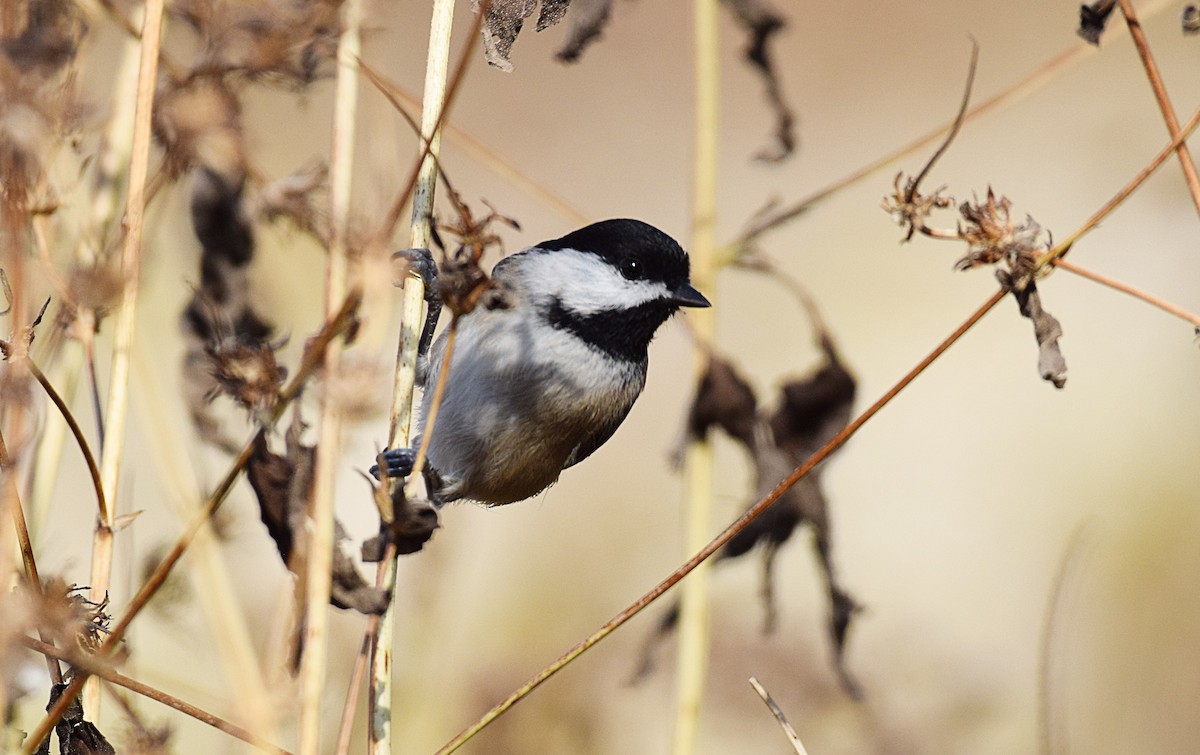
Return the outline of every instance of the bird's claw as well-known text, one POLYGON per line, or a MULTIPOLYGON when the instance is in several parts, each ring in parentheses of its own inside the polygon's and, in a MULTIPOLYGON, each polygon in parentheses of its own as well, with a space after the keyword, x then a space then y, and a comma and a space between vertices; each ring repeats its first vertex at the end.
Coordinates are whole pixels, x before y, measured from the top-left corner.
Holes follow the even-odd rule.
MULTIPOLYGON (((413 448, 399 448, 397 449, 385 449, 377 458, 382 459, 385 466, 387 479, 395 479, 405 477, 411 474, 414 465, 416 454, 413 448)), ((370 474, 377 480, 382 480, 381 468, 378 462, 369 469, 370 474)))
POLYGON ((425 298, 428 303, 440 299, 437 283, 438 275, 438 267, 429 249, 421 247, 396 251, 391 255, 394 260, 403 259, 411 271, 416 273, 421 277, 425 290, 425 298))

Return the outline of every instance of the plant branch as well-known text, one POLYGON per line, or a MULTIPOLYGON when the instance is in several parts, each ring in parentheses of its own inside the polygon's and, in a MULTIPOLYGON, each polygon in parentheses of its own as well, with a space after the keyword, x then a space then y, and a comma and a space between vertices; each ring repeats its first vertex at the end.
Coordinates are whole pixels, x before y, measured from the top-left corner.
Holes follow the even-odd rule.
MULTIPOLYGON (((409 247, 428 248, 430 244, 433 196, 436 183, 440 127, 463 78, 473 45, 466 45, 452 78, 447 81, 454 0, 434 0, 431 16, 422 108, 422 123, 419 132, 420 154, 407 184, 394 203, 377 235, 380 239, 389 237, 411 195, 412 206, 409 247)), ((386 755, 392 751, 392 675, 395 608, 396 544, 389 538, 377 571, 377 580, 393 597, 384 613, 368 626, 371 668, 368 725, 368 753, 386 755)), ((400 327, 388 436, 388 448, 409 445, 411 434, 413 392, 415 387, 417 352, 424 306, 424 286, 419 276, 407 275, 403 284, 400 327)), ((486 10, 486 1, 477 11, 470 39, 476 35, 486 10)), ((403 481, 393 481, 390 486, 404 485, 403 481)))
POLYGON ((755 691, 776 719, 792 747, 793 751, 799 755, 808 755, 799 737, 781 709, 773 698, 758 680, 752 676, 748 681, 755 691))
MULTIPOLYGON (((98 603, 106 600, 112 569, 114 532, 119 475, 128 416, 129 376, 140 276, 142 236, 151 143, 151 119, 157 81, 158 64, 165 0, 146 0, 141 37, 141 51, 128 176, 121 255, 121 272, 123 284, 117 310, 108 399, 104 424, 107 440, 100 464, 100 477, 107 506, 104 518, 97 521, 93 542, 90 600, 98 603)), ((85 708, 95 720, 99 714, 99 688, 93 684, 86 696, 85 708)))
POLYGON ((79 446, 89 473, 97 497, 98 515, 104 521, 109 520, 108 508, 99 469, 82 430, 65 401, 36 363, 27 354, 22 361, 56 406, 79 446))
POLYGON ((718 550, 774 503, 784 493, 851 438, 859 429, 911 383, 1008 294, 1000 288, 994 294, 878 400, 851 422, 838 434, 699 551, 643 596, 612 618, 595 632, 541 671, 438 750, 439 755, 447 755, 460 747, 507 710, 559 671, 660 597, 718 550))
MULTIPOLYGON (((1174 108, 1167 93, 1166 88, 1144 32, 1131 0, 1119 0, 1119 4, 1135 46, 1146 70, 1147 75, 1170 135, 1174 139, 1178 137, 1181 131, 1174 108)), ((1176 149, 1187 184, 1198 212, 1200 212, 1200 178, 1186 143, 1179 141, 1176 149)))
POLYGON ((1081 237, 1092 230, 1140 187, 1170 156, 1179 144, 1183 143, 1200 124, 1200 109, 1197 109, 1189 120, 1172 140, 1170 144, 1162 150, 1130 181, 1068 237, 1056 245, 1040 258, 1033 272, 1035 274, 1067 253, 1081 237))
POLYGON ((916 194, 921 183, 935 164, 945 153, 961 129, 967 113, 976 73, 979 51, 979 44, 972 38, 972 49, 968 69, 967 77, 959 108, 946 136, 922 169, 911 182, 906 191, 906 201, 911 202, 916 194))
POLYGON ((25 646, 49 659, 66 662, 75 668, 84 669, 90 674, 185 714, 201 722, 265 751, 287 755, 287 751, 266 741, 247 730, 174 696, 121 674, 93 657, 82 653, 67 651, 31 637, 23 636, 21 641, 25 646))
MULTIPOLYGON (((920 150, 935 142, 955 125, 953 121, 943 124, 837 181, 795 202, 765 213, 726 246, 736 250, 752 244, 765 234, 780 227, 802 215, 817 204, 879 172, 904 157, 920 150)), ((966 123, 1028 95, 1056 77, 1064 69, 1091 53, 1091 48, 1072 45, 1061 53, 1047 61, 1036 70, 968 110, 962 117, 962 122, 966 123)), ((732 252, 724 251, 722 257, 732 256, 732 252)))
POLYGON ((1139 299, 1189 323, 1200 330, 1200 316, 1133 286, 1113 278, 1108 277, 1062 259, 1058 258, 1053 261, 1054 266, 1095 282, 1139 299))
MULTIPOLYGON (((4 498, 11 504, 16 535, 21 553, 26 576, 31 589, 40 597, 44 595, 43 583, 39 574, 19 493, 17 489, 16 477, 13 473, 13 461, 9 455, 2 433, 0 433, 0 474, 4 479, 5 485, 4 498)), ((53 683, 61 685, 63 677, 61 669, 56 659, 48 656, 46 658, 49 674, 53 683)), ((49 642, 39 626, 38 631, 43 640, 49 642)), ((0 543, 0 547, 9 547, 0 543)))
MULTIPOLYGON (((254 452, 255 431, 244 445, 226 473, 188 527, 139 590, 122 616, 110 629, 106 640, 96 652, 97 657, 108 657, 122 640, 130 624, 159 590, 201 529, 224 501, 254 452)), ((346 332, 361 301, 361 291, 355 288, 347 296, 335 317, 327 321, 319 332, 309 340, 295 376, 281 391, 268 416, 265 425, 273 425, 300 393, 323 360, 323 354, 331 341, 346 332)), ((75 700, 88 674, 86 670, 76 676, 26 740, 27 747, 34 747, 46 737, 71 702, 75 700)))
MULTIPOLYGON (((590 217, 555 191, 531 177, 467 130, 445 119, 439 128, 444 136, 513 184, 564 216, 581 225, 589 223, 590 217)), ((360 68, 369 81, 413 127, 419 135, 420 130, 409 114, 408 109, 418 109, 421 103, 416 98, 398 85, 365 63, 360 62, 360 68)))
MULTIPOLYGON (((334 339, 324 352, 321 410, 309 510, 308 542, 303 552, 305 617, 303 653, 300 672, 301 683, 299 752, 305 755, 316 755, 320 750, 321 699, 324 688, 333 552, 335 547, 334 492, 341 437, 341 410, 334 394, 341 366, 343 339, 334 339)), ((349 220, 359 80, 356 65, 361 49, 362 0, 349 0, 341 6, 342 32, 338 43, 330 174, 330 242, 327 254, 325 282, 325 317, 334 317, 347 289, 349 220)))

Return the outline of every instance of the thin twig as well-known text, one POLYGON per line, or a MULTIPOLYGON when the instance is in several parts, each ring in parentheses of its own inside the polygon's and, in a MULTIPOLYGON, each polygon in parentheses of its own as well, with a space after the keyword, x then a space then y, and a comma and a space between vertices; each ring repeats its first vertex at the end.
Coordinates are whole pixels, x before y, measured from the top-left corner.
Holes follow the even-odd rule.
POLYGON ((46 376, 34 361, 26 355, 22 362, 45 391, 60 413, 77 442, 85 461, 97 498, 98 516, 106 522, 109 518, 108 508, 101 479, 100 471, 81 428, 64 400, 46 376))
POLYGON ((1173 139, 1170 144, 1159 152, 1152 161, 1076 230, 1041 257, 1035 267, 1035 273, 1042 269, 1067 253, 1080 238, 1098 226, 1100 222, 1110 214, 1147 180, 1173 153, 1178 145, 1183 143, 1200 124, 1200 109, 1198 109, 1173 139))
MULTIPOLYGON (((541 202, 580 225, 586 224, 590 219, 588 215, 553 190, 520 169, 467 130, 445 118, 441 126, 442 135, 510 182, 541 202)), ((421 103, 412 95, 378 71, 360 60, 360 68, 374 87, 391 103, 396 110, 420 132, 408 113, 408 109, 418 109, 421 103)))
MULTIPOLYGON (((40 597, 44 597, 44 589, 38 569, 24 513, 24 508, 17 488, 16 477, 13 473, 13 461, 9 455, 3 435, 0 432, 0 476, 4 477, 5 487, 4 496, 11 504, 15 529, 27 580, 32 590, 40 597)), ((46 660, 51 680, 56 684, 62 684, 62 671, 56 659, 47 656, 46 660)), ((52 643, 39 626, 38 632, 44 642, 52 643)))
MULTIPOLYGON (((752 243, 766 233, 780 227, 803 214, 817 204, 879 172, 904 157, 920 150, 935 142, 953 126, 952 122, 941 124, 930 131, 854 172, 793 203, 765 214, 727 245, 737 248, 752 243)), ((1004 89, 967 111, 962 122, 968 122, 1025 96, 1052 80, 1066 67, 1073 64, 1092 52, 1089 47, 1072 44, 1068 49, 1049 60, 1029 75, 1004 89)))
POLYGON ((531 678, 509 696, 440 748, 439 755, 447 755, 460 747, 507 710, 559 671, 660 597, 723 546, 831 454, 843 445, 869 420, 891 401, 1006 296, 1006 291, 998 290, 932 351, 879 399, 849 424, 845 428, 698 552, 643 596, 612 618, 595 632, 531 678))
MULTIPOLYGON (((334 397, 344 343, 338 338, 324 351, 322 397, 318 440, 309 508, 310 529, 303 554, 305 590, 304 652, 301 663, 301 695, 299 752, 305 755, 316 755, 320 750, 321 699, 324 688, 333 552, 335 545, 334 507, 333 503, 337 464, 340 457, 341 415, 339 403, 334 397)), ((325 275, 325 315, 331 318, 336 312, 347 289, 349 220, 359 80, 356 63, 361 51, 362 0, 349 0, 342 7, 342 32, 338 45, 330 176, 330 238, 325 275)))
MULTIPOLYGON (((1146 37, 1131 0, 1118 0, 1135 46, 1142 61, 1155 96, 1172 139, 1178 138, 1181 130, 1173 107, 1146 37)), ((1187 184, 1198 212, 1200 212, 1200 178, 1186 143, 1180 141, 1176 149, 1187 184)))
POLYGON ((957 114, 951 124, 950 128, 942 142, 917 175, 907 187, 905 198, 907 202, 911 203, 918 190, 919 186, 937 161, 943 156, 961 129, 966 117, 976 73, 979 51, 979 44, 972 38, 972 47, 966 82, 957 114))
POLYGON ((773 698, 756 678, 752 676, 748 681, 776 719, 792 747, 796 755, 808 755, 799 737, 781 709, 773 698))
MULTIPOLYGON (((137 310, 146 184, 150 158, 152 110, 156 88, 160 42, 165 0, 146 0, 141 37, 142 43, 128 176, 121 261, 122 289, 117 311, 108 400, 104 425, 108 440, 100 464, 100 478, 108 506, 105 518, 97 521, 93 542, 90 600, 100 602, 106 599, 111 575, 118 482, 128 415, 128 385, 133 336, 137 310)), ((93 718, 98 718, 99 688, 93 685, 85 696, 84 707, 93 718)))
POLYGON ((63 661, 78 669, 83 669, 92 675, 183 713, 201 722, 265 751, 287 755, 288 751, 276 746, 247 730, 174 696, 121 674, 89 655, 64 650, 34 638, 25 636, 20 639, 26 647, 51 659, 63 661))
MULTIPOLYGON (((160 589, 199 532, 224 501, 254 452, 255 431, 235 458, 230 467, 187 528, 132 599, 124 614, 110 629, 107 639, 96 652, 96 657, 108 657, 122 640, 128 627, 160 589)), ((361 290, 353 289, 347 296, 335 317, 327 321, 319 332, 309 340, 294 377, 280 392, 266 420, 268 426, 273 425, 301 392, 315 371, 321 366, 324 353, 330 342, 345 332, 361 302, 361 290)), ((77 695, 88 675, 86 671, 76 676, 26 740, 28 749, 43 741, 77 695)))
POLYGON ((1135 297, 1191 324, 1200 329, 1200 316, 1128 284, 1059 258, 1053 261, 1054 266, 1135 297))
MULTIPOLYGON (((425 172, 436 170, 436 156, 442 125, 462 81, 473 51, 472 45, 466 45, 447 84, 446 67, 448 63, 450 29, 442 19, 452 15, 454 0, 434 0, 434 16, 431 20, 431 35, 427 63, 424 99, 422 112, 421 155, 402 190, 397 195, 376 234, 376 238, 385 239, 390 238, 410 197, 413 201, 414 218, 419 198, 418 186, 425 172), (439 78, 441 83, 436 101, 431 101, 430 83, 438 83, 430 80, 432 56, 436 53, 443 62, 439 78), (430 154, 434 155, 433 167, 428 167, 430 154)), ((475 20, 468 34, 471 39, 478 35, 488 4, 486 0, 475 10, 475 20)), ((427 248, 430 241, 427 237, 423 242, 411 246, 427 248)), ((432 194, 429 209, 432 209, 432 194)))

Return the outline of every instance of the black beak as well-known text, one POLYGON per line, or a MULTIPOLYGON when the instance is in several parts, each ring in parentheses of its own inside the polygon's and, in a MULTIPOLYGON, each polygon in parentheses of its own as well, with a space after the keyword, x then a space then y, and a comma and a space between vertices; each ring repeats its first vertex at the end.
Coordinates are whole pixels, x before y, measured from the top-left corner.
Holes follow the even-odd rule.
POLYGON ((689 283, 685 282, 676 288, 673 293, 671 301, 677 305, 683 307, 694 307, 703 308, 710 307, 711 303, 698 291, 689 283))

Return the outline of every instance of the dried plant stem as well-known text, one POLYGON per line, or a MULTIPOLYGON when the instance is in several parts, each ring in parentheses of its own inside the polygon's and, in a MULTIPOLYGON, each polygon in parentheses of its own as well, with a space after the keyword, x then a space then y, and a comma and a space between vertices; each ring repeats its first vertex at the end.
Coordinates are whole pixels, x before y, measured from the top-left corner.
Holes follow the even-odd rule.
MULTIPOLYGON (((720 60, 717 0, 695 0, 693 4, 694 22, 694 85, 695 91, 692 228, 690 250, 692 281, 711 298, 715 295, 715 266, 716 230, 720 60)), ((687 755, 696 749, 708 661, 710 620, 708 564, 704 561, 682 588, 677 656, 675 717, 672 751, 676 755, 687 755)), ((695 552, 711 538, 713 498, 713 447, 707 439, 690 441, 684 456, 685 504, 685 553, 695 552)), ((688 314, 697 342, 712 344, 715 338, 715 320, 712 309, 700 309, 688 314)), ((694 384, 698 385, 707 363, 705 352, 697 348, 693 358, 694 384)))
MULTIPOLYGON (((409 240, 410 248, 428 248, 430 244, 433 201, 437 175, 437 157, 441 135, 440 126, 450 97, 461 80, 467 58, 464 54, 448 92, 450 42, 453 23, 454 0, 435 0, 433 4, 425 74, 420 141, 421 159, 414 177, 412 189, 412 218, 409 240)), ((382 583, 394 596, 379 620, 371 637, 368 753, 386 755, 392 753, 392 679, 396 565, 393 545, 389 544, 378 568, 377 583, 382 583)), ((423 315, 424 288, 419 277, 409 275, 405 282, 402 295, 401 321, 388 441, 388 447, 407 447, 411 441, 412 406, 416 372, 417 349, 423 315)), ((398 218, 401 202, 393 205, 393 216, 398 218)), ((484 12, 482 8, 477 11, 480 18, 484 12)))
POLYGON ((794 729, 788 721, 782 710, 760 682, 754 677, 750 677, 749 682, 753 688, 776 719, 783 731, 794 751, 798 755, 807 755, 805 748, 794 729))
MULTIPOLYGON (((944 123, 909 143, 844 177, 791 204, 765 213, 722 250, 721 259, 736 257, 740 253, 740 249, 764 234, 794 220, 816 204, 873 175, 906 156, 918 151, 935 142, 954 126, 950 123, 944 123)), ((1024 78, 1015 82, 968 110, 963 118, 963 122, 969 122, 987 113, 1015 102, 1032 93, 1051 81, 1063 71, 1094 52, 1094 48, 1086 45, 1073 44, 1062 52, 1048 60, 1024 78)), ((1151 17, 1171 5, 1167 2, 1159 0, 1146 6, 1143 17, 1151 17)))
MULTIPOLYGON (((334 392, 341 365, 343 342, 337 338, 324 353, 321 412, 309 514, 310 519, 308 543, 304 551, 305 599, 304 651, 301 663, 301 698, 299 752, 303 755, 317 755, 321 750, 320 730, 322 693, 324 689, 333 553, 335 533, 333 504, 337 465, 340 458, 341 416, 334 392)), ((330 174, 330 204, 331 234, 326 267, 325 312, 327 317, 335 314, 347 288, 349 219, 359 80, 356 63, 361 51, 362 0, 347 0, 342 7, 342 31, 338 46, 330 174)))
POLYGON ((174 696, 119 673, 91 656, 82 653, 65 651, 45 642, 29 637, 22 637, 21 641, 26 647, 51 659, 65 661, 73 667, 83 669, 94 676, 126 689, 176 710, 232 736, 266 751, 276 753, 288 752, 266 741, 249 731, 174 696))
MULTIPOLYGON (((108 657, 123 639, 129 626, 162 586, 197 535, 224 501, 254 452, 254 434, 243 446, 226 473, 175 544, 135 595, 121 618, 110 628, 107 638, 94 655, 101 658, 108 657)), ((337 312, 308 343, 295 375, 281 391, 266 420, 268 426, 273 425, 300 393, 318 367, 322 364, 325 351, 331 342, 345 332, 361 302, 361 290, 352 289, 337 312)), ((45 738, 71 702, 76 699, 84 682, 89 675, 85 670, 76 676, 26 740, 27 753, 45 738)))
POLYGON ((1071 249, 1075 242, 1093 229, 1141 186, 1170 156, 1178 145, 1183 143, 1200 124, 1200 109, 1196 110, 1178 134, 1174 136, 1170 144, 1159 152, 1130 182, 1119 191, 1075 231, 1069 236, 1057 244, 1039 259, 1035 272, 1054 262, 1071 249))
MULTIPOLYGON (((278 716, 274 710, 279 698, 270 693, 262 672, 263 665, 250 634, 246 612, 234 594, 233 582, 221 543, 207 520, 200 528, 188 551, 190 564, 187 573, 207 623, 209 643, 219 659, 226 684, 225 707, 239 724, 264 738, 279 739, 278 716)), ((162 477, 167 497, 180 520, 185 522, 191 519, 202 496, 196 472, 190 462, 189 435, 181 432, 173 421, 176 397, 170 387, 165 387, 151 357, 155 347, 142 340, 135 355, 132 382, 135 412, 148 420, 144 425, 153 468, 171 471, 162 477)))
MULTIPOLYGON (((419 204, 428 204, 427 211, 432 211, 432 190, 427 200, 417 197, 419 183, 435 180, 429 175, 437 172, 436 156, 440 145, 442 123, 462 81, 473 47, 466 45, 459 59, 453 77, 447 78, 450 35, 452 27, 453 0, 434 0, 426 67, 420 135, 420 158, 403 190, 395 198, 377 235, 389 239, 411 196, 413 202, 412 217, 416 217, 419 204)), ((483 0, 475 10, 475 20, 468 34, 471 39, 477 36, 490 1, 483 0)), ((410 239, 411 246, 428 248, 429 238, 426 233, 423 243, 417 244, 410 239)), ((418 231, 415 222, 409 232, 414 234, 418 231)))
MULTIPOLYGON (((1146 70, 1147 75, 1171 137, 1176 139, 1181 131, 1179 123, 1145 34, 1131 0, 1118 0, 1135 46, 1146 70)), ((1197 210, 1200 214, 1200 178, 1187 145, 1181 141, 1176 149, 1187 184, 1197 210)))
POLYGON ((1191 324, 1196 328, 1200 328, 1200 316, 1121 281, 1108 277, 1060 258, 1053 261, 1054 266, 1135 297, 1191 324))
POLYGON ((998 290, 887 392, 774 488, 694 555, 648 592, 607 622, 595 632, 531 678, 509 696, 440 748, 439 755, 447 755, 460 747, 507 710, 559 671, 660 597, 723 546, 831 454, 842 446, 867 422, 889 403, 1006 296, 1006 291, 998 290))
MULTIPOLYGON (((108 440, 100 465, 100 476, 105 499, 109 504, 104 518, 98 519, 93 540, 90 598, 96 603, 106 600, 112 570, 113 542, 119 474, 128 413, 128 386, 134 326, 136 319, 146 182, 149 165, 151 141, 151 118, 157 80, 160 40, 164 11, 164 0, 147 0, 144 12, 138 81, 128 175, 121 256, 122 290, 117 309, 109 391, 104 423, 108 440)), ((93 720, 99 719, 99 686, 93 683, 85 693, 84 708, 93 720)))
MULTIPOLYGON (((12 511, 14 527, 22 557, 25 573, 31 589, 39 595, 43 595, 43 585, 39 574, 33 549, 13 469, 13 462, 9 455, 2 433, 0 431, 0 474, 3 478, 5 489, 3 495, 12 511)), ((56 684, 62 683, 62 671, 56 659, 47 655, 46 659, 51 680, 56 684)), ((44 642, 50 642, 38 627, 39 634, 44 642)), ((7 549, 7 545, 0 542, 0 547, 7 549)))
MULTIPOLYGON (((524 172, 467 130, 444 119, 441 129, 443 136, 511 183, 542 203, 581 225, 587 224, 591 218, 555 191, 524 172)), ((360 65, 374 87, 390 101, 396 109, 407 116, 403 108, 416 109, 421 106, 416 97, 365 64, 360 65)))
MULTIPOLYGON (((766 213, 728 245, 734 249, 724 251, 722 257, 734 255, 737 249, 752 242, 765 233, 780 227, 802 215, 815 205, 879 172, 903 158, 924 148, 942 138, 955 125, 952 121, 940 125, 914 140, 879 158, 873 162, 793 203, 766 213)), ((965 123, 1012 103, 1033 92, 1052 80, 1062 71, 1091 54, 1092 50, 1084 46, 1074 45, 1049 60, 1029 75, 981 102, 967 111, 961 120, 965 123)))
POLYGON ((97 498, 97 505, 100 519, 106 521, 110 518, 100 471, 80 426, 64 400, 47 377, 33 360, 26 356, 21 361, 45 391, 58 410, 75 439, 80 449, 89 472, 97 498))

